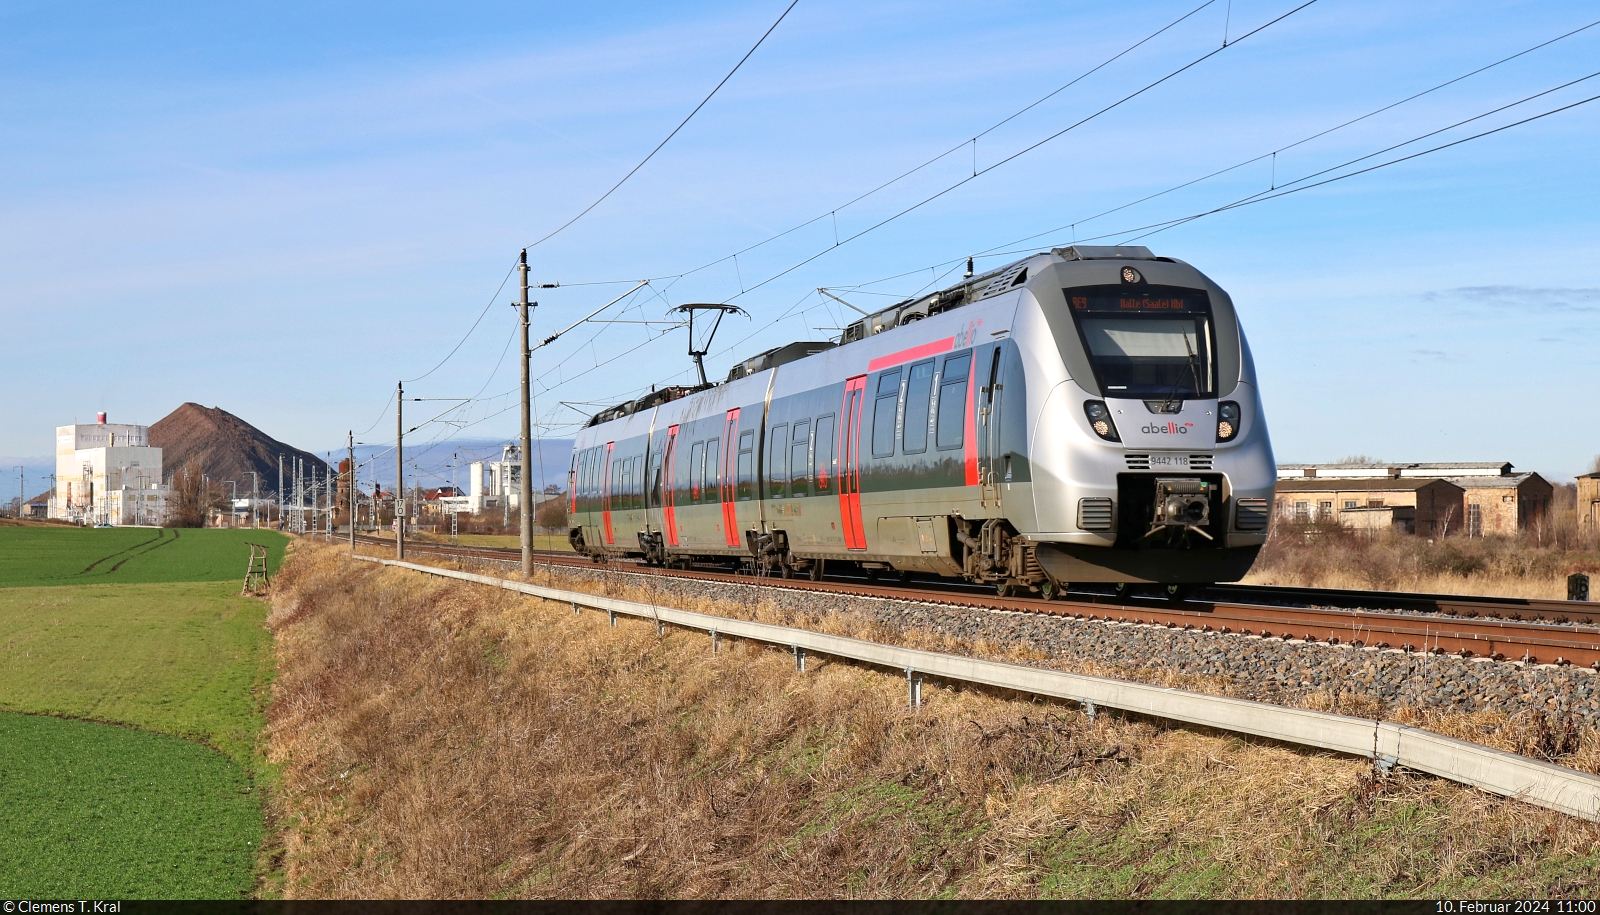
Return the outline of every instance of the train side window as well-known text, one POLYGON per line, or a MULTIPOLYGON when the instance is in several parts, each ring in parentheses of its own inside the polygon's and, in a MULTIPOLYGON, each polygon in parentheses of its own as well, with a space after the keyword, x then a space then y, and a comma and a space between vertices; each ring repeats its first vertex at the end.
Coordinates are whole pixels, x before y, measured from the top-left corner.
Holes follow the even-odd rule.
POLYGON ((971 353, 967 352, 957 356, 947 357, 944 362, 939 389, 939 399, 937 411, 936 446, 938 450, 958 449, 963 446, 968 389, 971 365, 971 353))
POLYGON ((629 460, 629 467, 628 490, 629 498, 628 505, 631 510, 639 508, 641 485, 641 456, 635 456, 629 460))
POLYGON ((697 501, 701 498, 702 488, 702 482, 705 470, 704 465, 705 447, 703 442, 697 442, 692 445, 689 466, 689 472, 691 488, 690 498, 697 501))
POLYGON ((771 429, 768 436, 767 498, 784 498, 786 494, 787 470, 787 439, 789 430, 787 425, 779 425, 771 429))
POLYGON ((899 400, 901 372, 896 369, 882 373, 879 379, 875 400, 872 427, 872 453, 875 458, 889 457, 894 454, 896 417, 899 400))
POLYGON ((647 478, 649 486, 649 500, 646 507, 659 507, 663 504, 662 495, 662 489, 663 451, 657 451, 650 457, 650 468, 647 478))
POLYGON ((739 447, 737 462, 737 501, 749 501, 755 496, 754 487, 754 431, 747 431, 740 434, 738 445, 739 447))
POLYGON ((806 482, 808 465, 809 421, 798 421, 793 424, 792 439, 789 465, 790 477, 790 497, 802 497, 806 495, 806 482))
POLYGON ((639 455, 634 458, 634 473, 633 477, 634 505, 635 510, 645 508, 644 504, 647 484, 645 459, 643 455, 639 455))
POLYGON ((929 428, 934 362, 930 360, 910 367, 908 378, 902 444, 903 453, 910 454, 922 453, 926 451, 929 428))
POLYGON ((812 450, 814 461, 813 492, 823 494, 831 491, 833 478, 834 444, 834 416, 829 414, 817 418, 812 450))
POLYGON ((703 470, 703 489, 704 497, 707 501, 716 502, 721 500, 720 485, 721 480, 720 439, 710 439, 706 444, 706 455, 703 470))

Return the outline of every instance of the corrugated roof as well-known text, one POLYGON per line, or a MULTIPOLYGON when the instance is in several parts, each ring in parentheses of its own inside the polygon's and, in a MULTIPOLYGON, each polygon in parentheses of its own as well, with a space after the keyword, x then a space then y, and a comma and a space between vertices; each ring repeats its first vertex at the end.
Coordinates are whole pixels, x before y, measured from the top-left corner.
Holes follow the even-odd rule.
MULTIPOLYGON (((1294 492, 1398 491, 1415 491, 1432 483, 1442 481, 1437 478, 1362 478, 1350 479, 1328 478, 1296 478, 1278 480, 1276 486, 1279 491, 1294 492)), ((1460 485, 1448 480, 1442 480, 1453 485, 1460 485)), ((1504 478, 1484 478, 1497 480, 1504 478)))
POLYGON ((1486 476, 1453 478, 1445 478, 1450 482, 1465 489, 1489 488, 1494 489, 1513 489, 1530 478, 1538 475, 1532 472, 1493 477, 1486 476))

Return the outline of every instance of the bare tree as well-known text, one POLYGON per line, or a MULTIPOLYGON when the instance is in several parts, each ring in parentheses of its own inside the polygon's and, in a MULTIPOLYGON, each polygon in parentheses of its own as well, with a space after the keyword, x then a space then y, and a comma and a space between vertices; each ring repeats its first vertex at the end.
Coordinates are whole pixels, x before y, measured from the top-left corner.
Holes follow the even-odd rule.
POLYGON ((198 461, 191 460, 173 475, 164 526, 179 528, 199 528, 204 527, 211 511, 224 505, 225 501, 221 485, 206 481, 198 461))
POLYGON ((1594 473, 1600 473, 1600 454, 1597 454, 1592 460, 1589 472, 1594 473))
POLYGON ((549 530, 565 530, 568 525, 567 500, 558 493, 556 498, 548 499, 536 506, 535 519, 537 526, 549 530))

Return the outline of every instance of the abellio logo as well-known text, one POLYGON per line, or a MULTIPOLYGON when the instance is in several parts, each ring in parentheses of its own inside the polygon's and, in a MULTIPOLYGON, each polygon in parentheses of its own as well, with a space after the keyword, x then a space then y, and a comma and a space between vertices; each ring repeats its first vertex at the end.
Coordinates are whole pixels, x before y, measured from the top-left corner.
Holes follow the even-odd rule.
POLYGON ((1148 424, 1140 430, 1147 434, 1186 434, 1195 425, 1191 421, 1180 425, 1170 422, 1164 425, 1148 424))

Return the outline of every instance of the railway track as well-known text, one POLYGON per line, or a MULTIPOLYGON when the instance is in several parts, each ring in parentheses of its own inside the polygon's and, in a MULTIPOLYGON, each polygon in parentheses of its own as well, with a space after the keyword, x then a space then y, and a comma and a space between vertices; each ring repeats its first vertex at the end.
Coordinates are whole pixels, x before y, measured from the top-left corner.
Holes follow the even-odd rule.
MULTIPOLYGON (((631 569, 613 564, 608 568, 626 573, 763 584, 773 587, 1016 612, 1036 613, 1107 622, 1258 636, 1268 638, 1451 655, 1467 658, 1583 666, 1600 671, 1600 604, 1530 599, 1231 585, 1212 586, 1179 605, 1160 598, 1074 591, 1054 600, 996 596, 992 590, 962 582, 902 580, 893 584, 833 574, 818 582, 800 579, 761 578, 700 568, 684 571, 641 566, 631 569)), ((451 558, 518 562, 520 550, 408 542, 407 551, 451 558)), ((563 551, 536 551, 541 563, 594 569, 591 559, 563 551)), ((392 547, 392 540, 359 537, 366 545, 392 547)))

